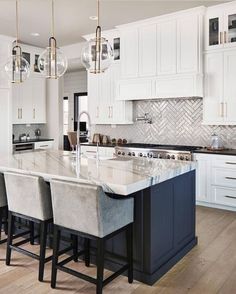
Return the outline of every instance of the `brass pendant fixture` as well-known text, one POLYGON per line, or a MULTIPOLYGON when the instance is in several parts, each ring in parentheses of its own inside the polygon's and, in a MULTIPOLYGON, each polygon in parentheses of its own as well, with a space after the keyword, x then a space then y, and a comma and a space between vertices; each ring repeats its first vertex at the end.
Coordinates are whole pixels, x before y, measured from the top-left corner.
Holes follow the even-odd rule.
POLYGON ((49 39, 49 45, 43 52, 39 57, 38 62, 38 67, 40 71, 41 72, 49 79, 57 79, 62 76, 66 71, 68 66, 68 62, 67 59, 61 51, 57 46, 57 42, 55 37, 54 10, 54 0, 51 0, 52 10, 52 35, 49 39))
POLYGON ((12 49, 12 55, 6 64, 5 67, 6 74, 8 75, 9 80, 13 83, 21 83, 23 82, 29 77, 30 73, 30 66, 27 60, 23 57, 22 52, 21 46, 18 44, 19 38, 19 5, 18 0, 16 0, 16 41, 14 42, 14 46, 12 49))
POLYGON ((83 49, 82 50, 81 55, 81 59, 82 63, 84 66, 90 73, 97 74, 105 72, 110 66, 112 63, 114 59, 113 51, 112 47, 108 41, 104 38, 102 36, 102 32, 100 24, 100 2, 101 1, 97 0, 97 23, 96 34, 95 38, 94 38, 87 42, 83 49))

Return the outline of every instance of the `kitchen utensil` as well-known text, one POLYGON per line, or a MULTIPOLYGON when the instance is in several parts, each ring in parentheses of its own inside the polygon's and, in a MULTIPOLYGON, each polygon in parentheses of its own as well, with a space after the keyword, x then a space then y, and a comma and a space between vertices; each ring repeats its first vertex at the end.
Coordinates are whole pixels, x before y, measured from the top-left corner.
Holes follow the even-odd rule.
POLYGON ((116 138, 112 138, 111 143, 114 145, 116 145, 116 138))
POLYGON ((214 133, 211 138, 211 146, 210 146, 212 150, 218 150, 223 148, 222 140, 220 139, 218 135, 214 133))
POLYGON ((102 141, 103 146, 104 145, 108 144, 108 140, 109 142, 108 137, 109 136, 104 135, 103 134, 102 141))
POLYGON ((96 135, 96 132, 93 136, 93 143, 98 144, 96 143, 100 144, 101 142, 101 135, 97 133, 96 135))

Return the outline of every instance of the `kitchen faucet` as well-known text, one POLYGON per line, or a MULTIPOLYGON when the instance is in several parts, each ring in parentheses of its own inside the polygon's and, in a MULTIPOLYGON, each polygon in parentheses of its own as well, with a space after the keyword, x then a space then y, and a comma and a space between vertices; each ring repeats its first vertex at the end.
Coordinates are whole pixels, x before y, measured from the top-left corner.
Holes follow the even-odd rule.
MULTIPOLYGON (((78 135, 80 134, 80 130, 79 127, 80 123, 80 119, 83 114, 87 115, 88 119, 87 135, 86 137, 88 141, 89 142, 90 142, 91 136, 91 118, 88 112, 87 111, 83 111, 79 114, 78 121, 78 135)), ((78 138, 79 140, 79 137, 78 138)))

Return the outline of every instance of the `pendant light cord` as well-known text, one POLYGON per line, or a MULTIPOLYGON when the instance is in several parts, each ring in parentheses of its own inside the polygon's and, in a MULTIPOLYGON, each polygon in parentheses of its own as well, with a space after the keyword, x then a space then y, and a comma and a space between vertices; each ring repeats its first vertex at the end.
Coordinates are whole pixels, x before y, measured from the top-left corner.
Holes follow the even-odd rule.
POLYGON ((55 37, 55 30, 54 15, 54 0, 52 0, 52 12, 51 10, 52 14, 52 18, 51 27, 52 33, 52 37, 55 37))
POLYGON ((100 26, 100 2, 101 1, 97 0, 97 26, 100 26))
POLYGON ((18 45, 19 37, 19 23, 18 8, 18 0, 16 0, 16 45, 18 45))

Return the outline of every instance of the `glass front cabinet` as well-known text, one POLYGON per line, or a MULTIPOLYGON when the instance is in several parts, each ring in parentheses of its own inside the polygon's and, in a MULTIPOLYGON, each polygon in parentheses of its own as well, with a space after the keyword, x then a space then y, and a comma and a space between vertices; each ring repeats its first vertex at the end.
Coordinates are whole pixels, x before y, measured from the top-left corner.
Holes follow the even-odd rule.
POLYGON ((232 47, 236 46, 236 6, 232 4, 232 7, 227 7, 227 9, 222 9, 222 7, 210 9, 206 15, 205 26, 206 31, 205 38, 205 50, 217 49, 225 47, 232 47))

